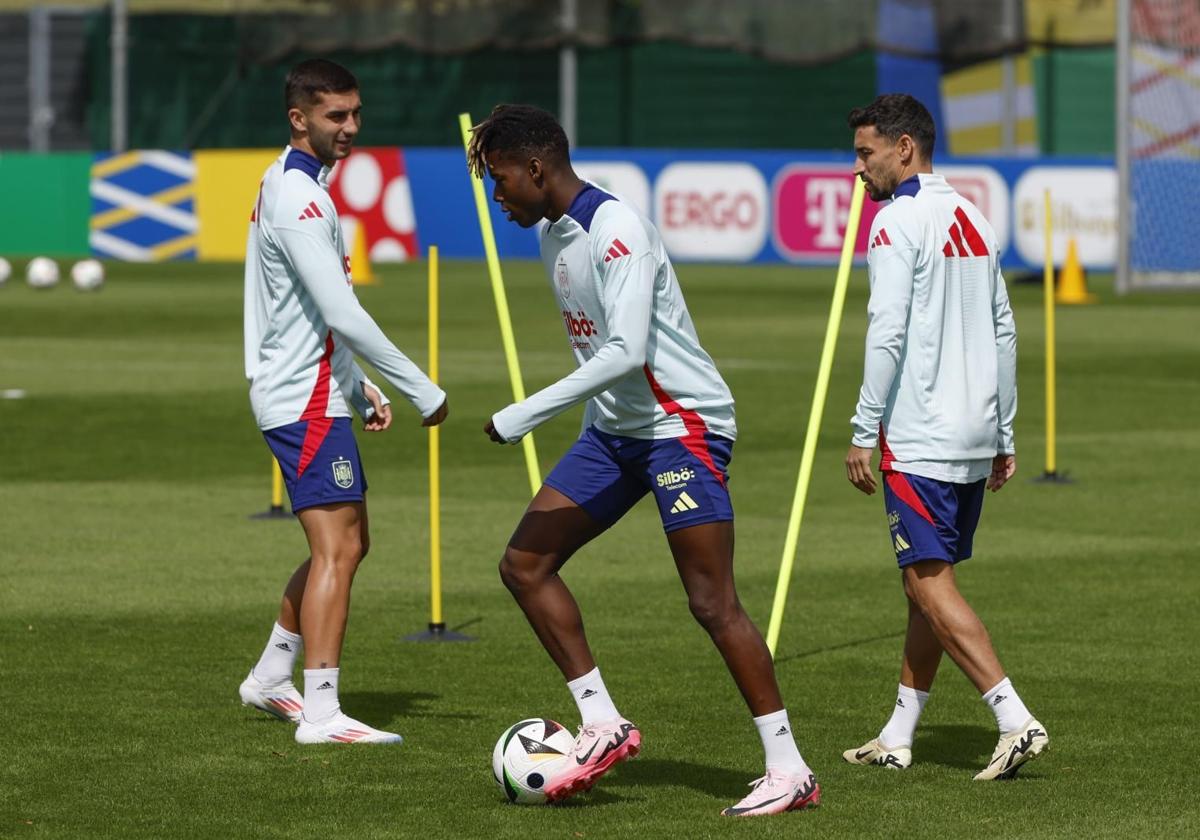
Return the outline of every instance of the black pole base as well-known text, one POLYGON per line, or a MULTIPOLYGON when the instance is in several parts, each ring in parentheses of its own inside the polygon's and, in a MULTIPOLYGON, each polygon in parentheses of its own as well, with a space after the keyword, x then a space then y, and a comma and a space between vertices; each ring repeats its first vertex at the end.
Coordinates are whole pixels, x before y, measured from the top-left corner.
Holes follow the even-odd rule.
POLYGON ((427 631, 408 635, 404 637, 404 641, 427 642, 458 642, 475 641, 474 637, 448 630, 444 622, 436 623, 430 622, 427 631))
POLYGON ((295 515, 285 510, 282 506, 273 506, 266 511, 250 515, 249 519, 289 519, 295 515))
POLYGON ((1049 471, 1045 471, 1042 475, 1033 479, 1034 483, 1069 484, 1075 483, 1066 472, 1049 471))

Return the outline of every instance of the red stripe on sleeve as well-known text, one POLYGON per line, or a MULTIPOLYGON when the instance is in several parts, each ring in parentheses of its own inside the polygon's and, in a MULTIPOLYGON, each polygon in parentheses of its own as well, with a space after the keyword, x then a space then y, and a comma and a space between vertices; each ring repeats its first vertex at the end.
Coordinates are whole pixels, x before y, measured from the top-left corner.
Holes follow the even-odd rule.
POLYGON ((880 238, 884 245, 888 245, 892 244, 886 232, 886 230, 881 228, 880 233, 880 238))
POLYGON ((960 207, 955 209, 955 216, 961 226, 967 242, 972 252, 976 256, 987 256, 989 252, 981 236, 976 228, 972 224, 964 210, 960 207))

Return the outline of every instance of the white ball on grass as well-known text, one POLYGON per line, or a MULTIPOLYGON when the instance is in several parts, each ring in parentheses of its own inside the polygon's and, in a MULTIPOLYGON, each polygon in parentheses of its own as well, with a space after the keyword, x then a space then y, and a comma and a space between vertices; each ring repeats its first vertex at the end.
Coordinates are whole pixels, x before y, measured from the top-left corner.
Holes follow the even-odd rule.
POLYGON ((105 273, 103 264, 94 259, 86 259, 75 263, 71 270, 71 276, 74 286, 81 291, 90 291, 98 289, 105 281, 105 273))
POLYGON ((9 278, 12 272, 11 265, 7 259, 0 257, 0 285, 3 285, 9 278))
POLYGON ((539 718, 529 718, 509 727, 496 743, 493 753, 493 772, 494 780, 508 801, 519 804, 541 804, 547 801, 545 789, 556 776, 568 769, 568 759, 574 740, 562 725, 552 720, 539 718))
POLYGON ((26 280, 29 286, 39 289, 50 288, 59 282, 59 267, 55 261, 46 257, 36 257, 27 264, 26 271, 26 280))

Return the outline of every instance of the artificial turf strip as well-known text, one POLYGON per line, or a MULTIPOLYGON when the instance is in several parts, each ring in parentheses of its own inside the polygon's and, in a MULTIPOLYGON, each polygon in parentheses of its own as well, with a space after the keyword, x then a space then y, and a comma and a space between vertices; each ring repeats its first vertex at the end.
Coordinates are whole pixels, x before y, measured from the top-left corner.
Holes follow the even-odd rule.
MULTIPOLYGON (((0 293, 0 389, 25 389, 25 399, 0 400, 0 685, 0 837, 697 837, 822 836, 1184 837, 1200 834, 1194 788, 1200 525, 1198 510, 1200 295, 1112 297, 1106 277, 1092 280, 1100 306, 1059 309, 1059 464, 1076 482, 1061 486, 1031 483, 1041 470, 1043 397, 1040 289, 1012 284, 1020 350, 1017 479, 986 502, 974 558, 960 569, 961 585, 984 619, 1018 691, 1051 732, 1051 750, 1011 783, 972 783, 995 743, 994 722, 970 686, 947 660, 917 734, 913 768, 900 774, 842 764, 839 754, 876 734, 893 701, 905 612, 879 497, 864 498, 846 483, 842 463, 861 372, 866 293, 861 273, 853 278, 777 665, 801 749, 822 783, 823 803, 815 812, 735 822, 718 816, 761 772, 761 748, 741 699, 706 636, 691 619, 652 505, 647 502, 568 564, 564 574, 580 601, 595 654, 621 711, 643 729, 644 753, 583 797, 549 809, 506 806, 489 770, 492 744, 511 722, 536 714, 576 726, 574 703, 496 575, 496 562, 528 496, 520 448, 490 445, 480 428, 507 401, 507 378, 483 265, 443 262, 443 378, 452 411, 442 435, 446 622, 479 640, 451 646, 398 641, 428 623, 426 436, 402 401, 392 431, 359 437, 369 481, 373 547, 356 583, 342 682, 343 708, 368 723, 404 734, 402 747, 298 748, 288 726, 239 705, 236 688, 265 642, 283 584, 305 549, 296 523, 247 519, 269 503, 268 453, 251 419, 242 371, 240 266, 113 265, 103 292, 33 291, 12 280, 0 293)), ((736 395, 740 435, 731 467, 741 599, 760 626, 766 626, 831 291, 832 273, 780 267, 678 267, 698 331, 736 395)), ((527 391, 546 385, 572 365, 540 266, 513 261, 505 269, 527 391)), ((359 289, 360 299, 407 353, 425 362, 423 265, 380 268, 382 285, 359 289)), ((578 432, 578 410, 536 432, 544 474, 578 432)))

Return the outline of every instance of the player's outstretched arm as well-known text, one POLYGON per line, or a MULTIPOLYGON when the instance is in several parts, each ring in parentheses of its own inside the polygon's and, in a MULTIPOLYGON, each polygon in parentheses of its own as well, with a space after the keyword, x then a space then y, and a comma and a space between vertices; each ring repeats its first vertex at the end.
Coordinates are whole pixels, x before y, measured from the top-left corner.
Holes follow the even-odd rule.
POLYGON ((361 305, 347 283, 340 259, 327 237, 288 227, 276 225, 276 232, 290 260, 327 324, 354 353, 368 362, 378 371, 426 418, 435 416, 446 400, 446 394, 424 374, 414 363, 391 342, 361 305))
POLYGON ((440 425, 448 416, 448 400, 444 399, 442 403, 436 411, 428 416, 423 418, 422 427, 430 427, 440 425))
MULTIPOLYGON (((484 430, 493 441, 513 443, 547 420, 611 387, 622 379, 645 366, 654 293, 655 263, 645 233, 621 228, 621 237, 633 254, 604 264, 602 255, 593 255, 602 271, 603 294, 608 337, 596 354, 570 374, 519 403, 513 404, 494 415, 484 430)), ((607 242, 611 239, 595 234, 598 228, 593 227, 593 241, 607 242)))

